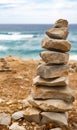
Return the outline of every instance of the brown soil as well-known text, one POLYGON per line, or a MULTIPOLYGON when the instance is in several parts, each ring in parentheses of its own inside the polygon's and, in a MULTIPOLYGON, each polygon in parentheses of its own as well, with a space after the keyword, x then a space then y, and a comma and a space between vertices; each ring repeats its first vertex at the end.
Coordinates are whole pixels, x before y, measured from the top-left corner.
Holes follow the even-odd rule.
MULTIPOLYGON (((0 98, 7 100, 11 99, 15 100, 13 99, 17 100, 26 98, 29 95, 30 91, 30 90, 32 86, 32 79, 35 77, 36 73, 36 69, 39 62, 40 61, 28 60, 22 60, 19 58, 9 57, 5 59, 5 61, 11 70, 10 71, 8 70, 2 72, 1 70, 0 75, 0 98)), ((3 67, 4 62, 1 61, 0 64, 2 64, 3 67)))

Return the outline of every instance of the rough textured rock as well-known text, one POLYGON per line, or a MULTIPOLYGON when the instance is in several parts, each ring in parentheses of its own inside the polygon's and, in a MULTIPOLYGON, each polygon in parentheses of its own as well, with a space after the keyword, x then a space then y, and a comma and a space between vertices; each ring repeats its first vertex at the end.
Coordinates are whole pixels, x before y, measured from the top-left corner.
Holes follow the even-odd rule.
POLYGON ((46 111, 50 112, 54 111, 55 112, 64 112, 72 109, 72 104, 70 103, 64 102, 66 101, 55 99, 57 100, 52 99, 46 100, 35 100, 31 97, 29 97, 28 102, 29 100, 29 104, 30 102, 34 107, 39 108, 43 111, 44 111, 48 112, 46 111))
POLYGON ((46 32, 46 33, 50 38, 59 39, 66 39, 68 35, 68 28, 66 27, 57 28, 55 27, 51 27, 53 28, 49 28, 46 32))
POLYGON ((41 86, 33 86, 32 93, 33 98, 36 99, 59 99, 69 102, 73 102, 74 101, 73 92, 71 89, 72 88, 67 87, 69 86, 64 87, 60 87, 54 86, 56 87, 41 86))
POLYGON ((11 123, 11 116, 8 114, 4 113, 0 113, 0 125, 4 125, 9 126, 11 123))
POLYGON ((43 48, 51 50, 55 50, 64 52, 68 52, 71 48, 71 45, 68 41, 64 40, 60 40, 58 39, 59 40, 55 39, 50 38, 52 39, 46 38, 45 37, 42 41, 42 48, 43 48))
POLYGON ((24 111, 19 111, 12 114, 12 119, 16 120, 20 119, 24 117, 24 111))
POLYGON ((69 59, 69 54, 67 53, 63 53, 54 51, 50 51, 48 50, 49 51, 44 51, 40 53, 40 55, 43 61, 47 63, 56 64, 67 64, 67 63, 69 59))
POLYGON ((55 78, 51 79, 44 79, 39 76, 35 77, 33 80, 33 84, 36 85, 40 85, 51 86, 49 87, 54 86, 58 86, 56 87, 60 86, 64 86, 68 85, 68 76, 55 78))
POLYGON ((62 129, 58 127, 59 128, 55 128, 49 130, 62 130, 62 129))
POLYGON ((69 69, 67 65, 56 65, 46 64, 42 64, 38 66, 37 71, 37 75, 38 75, 43 78, 46 79, 50 78, 54 78, 63 76, 67 76, 68 75, 68 71, 69 69))
POLYGON ((40 119, 41 119, 40 113, 41 111, 40 110, 36 108, 30 108, 32 107, 28 108, 27 108, 24 113, 24 117, 27 121, 32 122, 40 123, 40 119))
POLYGON ((59 28, 64 27, 68 27, 68 21, 64 19, 60 19, 56 21, 54 25, 54 27, 59 28))
POLYGON ((25 126, 19 126, 18 123, 13 123, 9 128, 9 130, 27 130, 23 127, 25 126))
POLYGON ((66 115, 64 113, 60 113, 48 112, 43 112, 41 113, 42 117, 41 124, 42 122, 42 124, 51 122, 51 121, 56 123, 60 125, 60 126, 63 125, 67 125, 68 124, 67 121, 66 115))

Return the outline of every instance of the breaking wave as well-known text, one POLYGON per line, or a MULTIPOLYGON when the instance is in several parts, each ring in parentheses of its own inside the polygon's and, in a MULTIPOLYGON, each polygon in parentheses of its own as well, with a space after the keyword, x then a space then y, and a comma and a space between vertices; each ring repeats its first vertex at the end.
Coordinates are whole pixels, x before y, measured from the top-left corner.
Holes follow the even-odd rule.
POLYGON ((28 38, 31 38, 35 35, 30 34, 26 34, 14 33, 9 34, 11 35, 6 34, 8 35, 4 34, 0 34, 0 40, 15 40, 13 41, 18 40, 24 40, 28 38))
POLYGON ((0 45, 0 51, 6 51, 8 48, 9 47, 3 46, 0 45))

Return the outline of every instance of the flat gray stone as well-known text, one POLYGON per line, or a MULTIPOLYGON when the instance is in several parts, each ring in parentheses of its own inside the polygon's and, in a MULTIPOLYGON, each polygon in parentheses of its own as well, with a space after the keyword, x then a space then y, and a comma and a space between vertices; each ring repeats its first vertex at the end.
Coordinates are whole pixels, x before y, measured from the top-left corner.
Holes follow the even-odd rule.
POLYGON ((49 28, 46 32, 46 33, 50 38, 59 39, 64 39, 65 40, 67 38, 68 34, 68 28, 66 27, 57 28, 55 27, 51 27, 53 28, 49 28))
POLYGON ((38 109, 33 107, 34 108, 29 107, 31 108, 27 108, 24 113, 24 117, 27 121, 32 122, 40 123, 41 118, 40 113, 42 112, 38 109))
POLYGON ((0 113, 0 125, 4 125, 9 126, 11 123, 11 118, 10 114, 2 113, 0 113))
POLYGON ((41 123, 43 124, 47 123, 54 122, 60 125, 60 126, 63 125, 68 125, 67 119, 65 113, 61 113, 49 112, 43 112, 41 113, 42 117, 41 123))
POLYGON ((17 120, 18 120, 24 117, 24 111, 19 111, 12 114, 12 119, 17 120))
POLYGON ((67 87, 69 86, 61 87, 62 86, 59 87, 55 86, 55 87, 41 86, 33 86, 32 91, 32 95, 34 99, 60 99, 71 103, 72 102, 74 101, 73 90, 72 92, 71 88, 67 87))
POLYGON ((9 130, 25 130, 27 129, 23 126, 19 126, 18 123, 13 123, 9 128, 9 130))
POLYGON ((42 48, 48 49, 51 50, 55 50, 59 51, 66 52, 70 51, 71 47, 71 45, 68 41, 64 40, 60 40, 58 39, 59 40, 55 39, 50 38, 52 39, 46 38, 45 37, 42 41, 42 48))
POLYGON ((42 100, 38 99, 40 100, 34 100, 31 96, 28 100, 30 104, 31 102, 32 106, 40 109, 43 111, 48 112, 46 111, 51 112, 65 112, 71 110, 72 110, 72 103, 69 103, 62 100, 54 99, 42 100))
POLYGON ((67 65, 56 65, 46 64, 42 64, 38 66, 37 71, 37 75, 38 75, 42 78, 46 79, 53 78, 60 77, 63 76, 61 77, 66 76, 68 75, 68 71, 69 69, 67 65))
POLYGON ((36 85, 40 85, 51 86, 49 87, 54 86, 58 86, 56 87, 61 86, 67 86, 68 84, 68 80, 69 82, 68 77, 69 76, 55 78, 51 79, 44 79, 39 76, 35 77, 33 80, 33 84, 36 85))
POLYGON ((44 51, 40 53, 40 55, 42 59, 45 63, 58 64, 67 64, 67 63, 69 60, 69 54, 67 53, 65 53, 53 51, 46 50, 48 51, 44 51))

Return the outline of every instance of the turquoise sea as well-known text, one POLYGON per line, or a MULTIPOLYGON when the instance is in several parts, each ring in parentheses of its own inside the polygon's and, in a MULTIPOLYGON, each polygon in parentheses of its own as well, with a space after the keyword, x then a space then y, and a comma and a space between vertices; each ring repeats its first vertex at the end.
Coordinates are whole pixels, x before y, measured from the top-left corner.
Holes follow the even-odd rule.
MULTIPOLYGON (((41 43, 42 39, 46 36, 45 33, 45 32, 48 28, 52 27, 52 25, 44 24, 22 24, 24 25, 14 24, 15 25, 11 24, 3 24, 1 25, 0 26, 0 57, 6 57, 10 55, 11 55, 23 58, 24 59, 40 59, 39 53, 44 49, 42 48, 41 47, 41 43)), ((73 24, 69 25, 69 33, 67 41, 68 39, 71 42, 72 46, 70 53, 70 58, 73 59, 77 59, 77 24, 73 24)))

